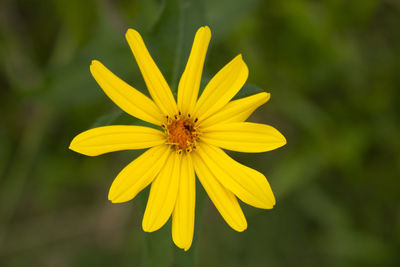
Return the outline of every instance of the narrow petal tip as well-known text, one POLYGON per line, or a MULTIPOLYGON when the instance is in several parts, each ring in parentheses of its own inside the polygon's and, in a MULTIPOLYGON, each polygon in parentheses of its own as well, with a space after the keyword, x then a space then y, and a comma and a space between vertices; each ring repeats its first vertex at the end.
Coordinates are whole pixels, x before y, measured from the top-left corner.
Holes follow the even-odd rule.
POLYGON ((76 152, 76 151, 73 145, 73 141, 72 140, 68 148, 71 150, 76 152))
POLYGON ((200 27, 206 30, 211 32, 209 26, 207 25, 203 25, 205 26, 200 27))
POLYGON ((132 198, 128 196, 120 196, 119 194, 115 194, 111 195, 111 197, 109 193, 108 199, 111 203, 115 204, 118 203, 122 203, 130 201, 132 198))
POLYGON ((69 146, 69 149, 75 152, 88 156, 96 156, 96 154, 92 153, 89 152, 84 150, 80 145, 80 138, 82 134, 78 134, 80 135, 75 136, 71 142, 69 146))
POLYGON ((246 222, 242 225, 241 225, 234 229, 235 230, 238 232, 242 232, 246 230, 247 228, 247 222, 246 222))
POLYGON ((196 32, 204 31, 204 35, 205 34, 210 37, 207 38, 211 38, 211 32, 210 28, 206 25, 201 27, 200 27, 198 31, 196 32))
POLYGON ((104 69, 104 66, 100 61, 96 60, 92 60, 89 68, 91 73, 92 73, 93 77, 95 77, 97 71, 98 73, 103 66, 104 69))
POLYGON ((186 253, 190 248, 191 246, 191 244, 188 246, 183 248, 186 253))
POLYGON ((139 32, 131 28, 129 28, 126 33, 125 35, 126 39, 137 37, 141 38, 141 36, 139 32))
POLYGON ((124 201, 118 201, 116 197, 112 195, 111 194, 110 192, 108 195, 108 200, 112 203, 120 203, 124 201))
POLYGON ((266 101, 265 102, 269 101, 271 97, 271 94, 267 92, 263 92, 262 94, 266 96, 265 97, 266 101))
POLYGON ((287 144, 287 140, 284 135, 279 132, 280 134, 279 138, 280 138, 281 145, 279 146, 281 147, 287 144))
POLYGON ((142 225, 142 229, 144 232, 148 232, 149 233, 155 231, 151 229, 152 228, 148 226, 150 225, 146 224, 143 220, 142 225))
POLYGON ((275 128, 274 139, 275 146, 274 150, 275 149, 285 146, 287 143, 287 141, 285 137, 281 132, 276 129, 275 128))
POLYGON ((268 196, 267 198, 262 204, 259 208, 266 209, 273 209, 276 203, 275 197, 272 195, 273 196, 268 196))
POLYGON ((111 188, 110 188, 108 196, 108 200, 112 203, 114 204, 118 203, 122 203, 128 201, 128 200, 121 199, 118 195, 119 194, 116 194, 115 190, 111 190, 111 188))
POLYGON ((241 62, 237 64, 241 64, 241 68, 242 67, 244 71, 243 74, 246 78, 246 81, 249 73, 249 71, 248 67, 243 58, 243 56, 241 53, 239 54, 233 59, 238 61, 241 62))
POLYGON ((117 186, 113 183, 109 191, 108 198, 109 201, 114 204, 117 203, 123 203, 131 200, 134 197, 131 197, 127 196, 122 193, 121 194, 121 189, 117 188, 117 186))
POLYGON ((118 200, 118 195, 114 184, 112 184, 108 194, 108 200, 112 203, 121 203, 126 201, 122 201, 118 200))
POLYGON ((269 101, 271 97, 271 94, 267 92, 262 92, 257 94, 255 94, 260 96, 260 100, 263 102, 259 105, 262 105, 269 101))
POLYGON ((126 35, 131 34, 137 34, 139 33, 135 30, 131 28, 129 28, 126 33, 126 35))
POLYGON ((92 60, 91 62, 91 66, 94 65, 101 63, 97 60, 92 60))
POLYGON ((241 53, 237 55, 227 64, 240 64, 244 63, 243 59, 243 55, 241 53))
POLYGON ((73 139, 70 144, 69 147, 69 149, 75 152, 80 153, 77 148, 74 141, 76 139, 73 139))

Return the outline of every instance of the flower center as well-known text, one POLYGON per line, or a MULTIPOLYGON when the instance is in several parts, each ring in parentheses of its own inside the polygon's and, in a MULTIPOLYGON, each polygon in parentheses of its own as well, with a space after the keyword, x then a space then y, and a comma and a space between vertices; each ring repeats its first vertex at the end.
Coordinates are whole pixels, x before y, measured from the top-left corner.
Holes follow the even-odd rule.
POLYGON ((197 119, 193 122, 190 117, 190 115, 186 116, 182 116, 180 112, 179 115, 175 115, 173 119, 167 116, 167 122, 162 125, 167 135, 167 143, 175 147, 176 150, 179 154, 183 152, 190 152, 196 148, 196 143, 199 134, 196 125, 197 119))

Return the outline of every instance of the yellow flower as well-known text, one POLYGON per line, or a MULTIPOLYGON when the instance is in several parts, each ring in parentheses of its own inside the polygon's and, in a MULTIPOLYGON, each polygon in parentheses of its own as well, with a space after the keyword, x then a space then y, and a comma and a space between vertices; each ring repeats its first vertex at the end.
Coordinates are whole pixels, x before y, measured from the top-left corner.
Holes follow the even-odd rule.
POLYGON ((248 76, 248 69, 241 56, 237 56, 217 73, 209 82, 199 98, 198 95, 205 56, 211 37, 210 29, 206 25, 197 31, 188 61, 178 86, 177 102, 166 81, 150 55, 139 33, 131 28, 127 31, 126 38, 138 64, 152 99, 146 96, 117 77, 98 61, 94 60, 90 67, 91 74, 111 100, 127 113, 137 118, 159 126, 159 130, 143 126, 121 125, 98 127, 84 132, 75 137, 70 144, 70 149, 82 154, 93 156, 114 151, 150 148, 121 171, 112 184, 107 198, 114 203, 126 202, 134 198, 143 189, 151 183, 150 192, 142 223, 143 230, 147 232, 156 231, 164 225, 172 214, 172 237, 175 244, 180 248, 188 250, 192 243, 194 227, 195 203, 195 172, 210 198, 228 225, 238 232, 247 229, 247 222, 236 197, 242 201, 257 208, 270 209, 275 205, 275 199, 269 184, 264 175, 233 160, 220 148, 242 152, 264 152, 283 146, 286 142, 284 136, 271 126, 248 122, 244 122, 255 109, 269 100, 270 94, 260 93, 237 100, 231 101, 244 84, 248 76))

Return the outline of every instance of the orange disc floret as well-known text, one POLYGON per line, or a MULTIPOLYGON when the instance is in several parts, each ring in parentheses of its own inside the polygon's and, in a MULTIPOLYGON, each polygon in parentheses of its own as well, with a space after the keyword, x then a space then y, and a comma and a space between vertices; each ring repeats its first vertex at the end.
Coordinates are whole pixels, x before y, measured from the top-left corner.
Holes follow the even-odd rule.
POLYGON ((167 143, 175 147, 178 153, 180 153, 183 151, 190 152, 195 148, 195 144, 198 138, 198 134, 196 130, 195 123, 188 118, 183 117, 179 116, 175 116, 175 119, 168 119, 167 123, 163 126, 167 134, 167 143))

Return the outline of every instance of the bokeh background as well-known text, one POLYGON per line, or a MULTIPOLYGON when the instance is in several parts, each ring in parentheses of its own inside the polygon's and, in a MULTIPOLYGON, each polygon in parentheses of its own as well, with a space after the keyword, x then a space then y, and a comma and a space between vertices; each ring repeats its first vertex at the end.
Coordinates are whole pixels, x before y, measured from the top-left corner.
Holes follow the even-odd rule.
POLYGON ((286 266, 400 266, 400 128, 400 2, 396 0, 288 0, 282 1, 242 0, 64 0, 1 0, 0 5, 0 266, 8 266, 286 266), (184 66, 196 29, 203 25, 210 25, 213 35, 204 70, 203 86, 224 64, 241 52, 250 70, 248 82, 241 95, 249 94, 262 88, 271 93, 271 100, 257 111, 249 120, 273 125, 287 137, 288 144, 278 150, 260 154, 231 154, 235 159, 260 171, 267 176, 277 199, 276 209, 265 211, 242 205, 248 221, 249 228, 241 234, 231 230, 222 219, 198 183, 197 190, 196 232, 194 244, 187 254, 175 249, 170 236, 170 222, 156 233, 148 234, 141 231, 141 221, 148 193, 145 189, 135 200, 122 204, 110 204, 107 199, 108 189, 117 173, 142 151, 117 152, 93 158, 83 156, 68 150, 69 143, 76 134, 96 126, 116 123, 139 124, 143 123, 123 114, 104 94, 91 76, 89 70, 90 61, 97 58, 124 80, 145 92, 145 85, 123 34, 130 26, 141 32, 154 58, 174 89, 184 66))

